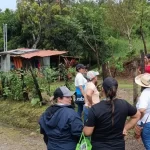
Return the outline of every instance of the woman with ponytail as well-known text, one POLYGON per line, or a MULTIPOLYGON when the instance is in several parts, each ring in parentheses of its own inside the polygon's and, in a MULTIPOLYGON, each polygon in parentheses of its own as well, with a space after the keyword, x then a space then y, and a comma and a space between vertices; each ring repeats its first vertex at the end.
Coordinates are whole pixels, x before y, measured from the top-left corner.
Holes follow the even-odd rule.
POLYGON ((118 87, 118 83, 115 79, 111 77, 107 77, 104 81, 102 85, 102 91, 105 98, 104 100, 103 100, 91 107, 90 111, 89 109, 88 119, 85 124, 83 131, 86 137, 87 136, 91 136, 92 146, 92 150, 125 150, 125 146, 124 135, 127 135, 127 131, 133 127, 137 122, 140 118, 140 112, 126 101, 125 100, 116 98, 116 95, 118 87), (129 121, 125 124, 126 120, 129 115, 130 117, 129 121))

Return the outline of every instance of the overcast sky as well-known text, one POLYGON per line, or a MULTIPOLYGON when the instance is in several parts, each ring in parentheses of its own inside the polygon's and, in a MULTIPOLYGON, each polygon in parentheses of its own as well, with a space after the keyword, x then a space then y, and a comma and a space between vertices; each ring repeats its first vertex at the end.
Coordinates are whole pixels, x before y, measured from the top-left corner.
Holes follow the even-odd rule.
POLYGON ((4 10, 3 11, 7 8, 14 10, 16 9, 16 0, 0 0, 0 9, 4 10))

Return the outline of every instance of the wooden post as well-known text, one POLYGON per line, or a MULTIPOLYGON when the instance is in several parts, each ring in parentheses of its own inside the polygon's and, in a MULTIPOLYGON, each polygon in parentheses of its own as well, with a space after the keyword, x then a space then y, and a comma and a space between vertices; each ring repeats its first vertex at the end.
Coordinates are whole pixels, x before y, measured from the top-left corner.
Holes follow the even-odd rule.
POLYGON ((102 65, 102 73, 103 81, 105 81, 103 80, 109 76, 108 74, 107 65, 108 64, 104 63, 102 65))
POLYGON ((138 93, 138 86, 135 82, 135 78, 137 75, 137 61, 133 61, 133 74, 132 72, 133 76, 133 105, 135 106, 137 101, 138 93))
MULTIPOLYGON (((140 65, 141 69, 141 72, 142 74, 145 73, 145 63, 144 59, 145 55, 143 51, 143 50, 140 51, 141 55, 141 67, 140 65)), ((141 93, 143 91, 143 87, 141 87, 141 93)))
POLYGON ((141 55, 141 72, 142 74, 145 73, 145 63, 144 58, 145 56, 143 50, 140 51, 141 55))

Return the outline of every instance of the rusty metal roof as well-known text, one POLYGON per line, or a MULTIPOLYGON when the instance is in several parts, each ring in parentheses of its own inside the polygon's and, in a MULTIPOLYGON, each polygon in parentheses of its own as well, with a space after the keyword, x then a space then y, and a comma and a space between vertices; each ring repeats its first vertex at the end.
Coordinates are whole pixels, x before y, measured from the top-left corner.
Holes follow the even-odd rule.
POLYGON ((18 49, 12 50, 4 52, 0 52, 1 56, 2 55, 10 54, 10 56, 15 57, 22 57, 28 59, 29 59, 36 56, 40 57, 44 57, 57 55, 61 55, 67 53, 67 51, 50 50, 46 50, 32 49, 24 48, 20 48, 18 49))
POLYGON ((38 50, 40 51, 36 51, 24 54, 23 54, 19 56, 27 59, 29 59, 36 56, 40 57, 44 57, 57 55, 61 55, 67 53, 67 51, 57 51, 53 50, 55 51, 51 50, 38 50))
POLYGON ((6 54, 15 55, 19 55, 32 52, 36 51, 40 51, 37 49, 32 49, 24 48, 20 48, 18 49, 10 50, 8 51, 0 52, 0 54, 5 55, 6 54))

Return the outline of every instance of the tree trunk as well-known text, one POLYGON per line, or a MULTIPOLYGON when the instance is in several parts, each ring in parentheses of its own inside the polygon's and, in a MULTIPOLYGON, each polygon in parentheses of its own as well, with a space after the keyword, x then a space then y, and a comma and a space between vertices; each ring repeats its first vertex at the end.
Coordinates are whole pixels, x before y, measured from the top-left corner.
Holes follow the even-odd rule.
POLYGON ((146 41, 145 40, 143 30, 141 25, 140 27, 140 31, 143 43, 144 47, 144 53, 147 54, 147 50, 146 41))
MULTIPOLYGON (((142 74, 145 73, 145 66, 144 55, 145 57, 143 50, 140 51, 141 55, 141 63, 140 68, 141 66, 141 72, 142 74)), ((141 93, 143 91, 143 87, 141 87, 141 93)))
POLYGON ((132 47, 131 40, 130 33, 128 33, 128 40, 130 52, 132 52, 133 48, 132 47))
POLYGON ((110 71, 109 60, 107 63, 107 67, 109 74, 109 76, 112 76, 111 69, 110 71))
POLYGON ((141 20, 140 27, 140 31, 143 43, 144 47, 144 53, 147 54, 147 50, 146 43, 144 36, 143 29, 143 23, 144 11, 144 7, 142 6, 141 18, 140 22, 141 20))
POLYGON ((98 49, 96 52, 96 56, 98 68, 98 72, 100 72, 100 63, 98 49))
POLYGON ((135 60, 133 63, 133 73, 132 71, 133 77, 133 101, 134 107, 136 105, 138 94, 138 86, 135 82, 135 78, 137 75, 137 63, 135 60))
POLYGON ((30 66, 30 71, 35 85, 36 90, 40 100, 40 102, 43 102, 43 100, 42 96, 38 82, 35 76, 31 67, 30 66))
POLYGON ((21 75, 22 85, 23 97, 24 101, 29 101, 29 97, 27 92, 24 90, 26 87, 26 85, 24 81, 24 71, 22 69, 20 72, 21 75))
POLYGON ((38 36, 32 47, 34 49, 38 48, 37 47, 38 42, 39 44, 40 39, 40 35, 38 35, 38 36))
POLYGON ((145 66, 144 55, 145 57, 143 50, 140 51, 141 55, 141 72, 142 74, 145 73, 145 66))
POLYGON ((104 63, 102 65, 102 74, 103 80, 109 76, 108 74, 107 65, 108 64, 104 63))

